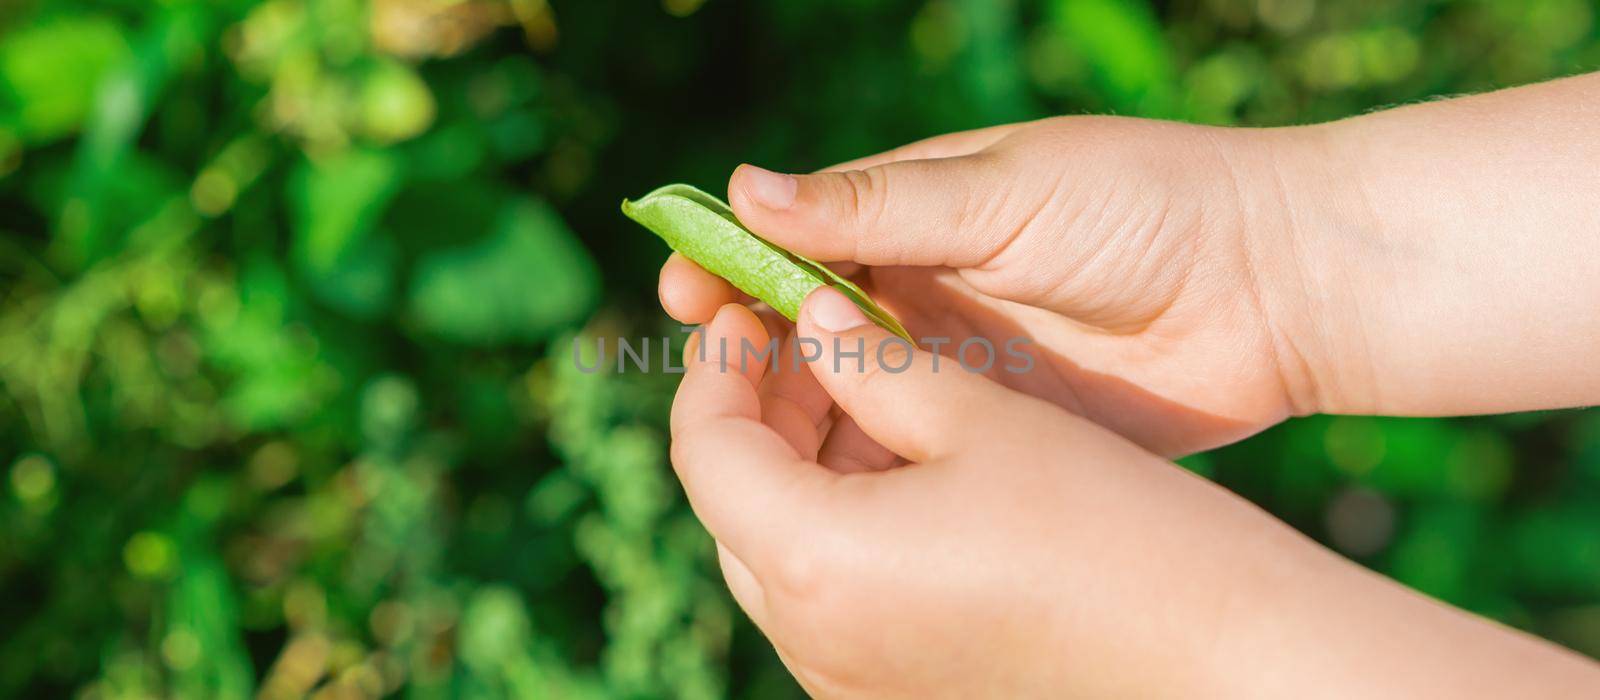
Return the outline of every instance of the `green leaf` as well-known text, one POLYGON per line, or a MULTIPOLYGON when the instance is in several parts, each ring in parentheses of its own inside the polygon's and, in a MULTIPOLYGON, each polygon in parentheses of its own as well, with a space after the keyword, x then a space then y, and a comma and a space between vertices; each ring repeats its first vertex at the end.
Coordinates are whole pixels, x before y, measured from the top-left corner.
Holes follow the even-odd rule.
POLYGON ((878 305, 859 287, 821 264, 782 248, 755 235, 742 225, 727 204, 713 196, 689 185, 673 184, 656 189, 637 201, 623 200, 622 212, 664 239, 672 248, 746 293, 766 303, 790 320, 796 320, 800 306, 806 296, 820 286, 832 286, 856 303, 867 316, 884 328, 909 341, 916 343, 899 321, 878 305))
POLYGON ((10 111, 20 138, 26 142, 44 142, 66 135, 78 128, 89 114, 102 79, 111 68, 126 61, 130 50, 121 30, 112 20, 98 17, 63 15, 20 29, 0 40, 0 115, 10 111))
MULTIPOLYGON (((81 119, 81 137, 77 145, 65 202, 58 214, 55 244, 64 260, 73 265, 86 265, 117 251, 125 240, 127 224, 111 194, 131 177, 122 168, 139 153, 138 141, 156 101, 177 69, 186 50, 200 51, 202 29, 197 6, 186 3, 168 3, 145 24, 131 50, 123 45, 120 33, 78 34, 75 41, 116 41, 115 61, 104 66, 95 81, 91 101, 81 119)), ((47 57, 27 55, 21 59, 24 65, 48 65, 48 80, 71 84, 61 77, 91 68, 87 63, 58 63, 47 57)))
POLYGON ((1170 47, 1162 32, 1162 26, 1148 2, 1126 2, 1122 0, 1055 0, 1046 8, 1047 24, 1074 47, 1093 71, 1098 88, 1118 111, 1153 117, 1173 117, 1177 74, 1170 47))
POLYGON ((981 115, 986 124, 1025 120, 1039 116, 1039 110, 1030 100, 1025 74, 1025 63, 1016 59, 1018 49, 1019 9, 1016 2, 998 2, 994 0, 963 0, 957 8, 970 34, 967 49, 959 64, 959 75, 968 95, 973 99, 972 111, 981 115))
POLYGON ((387 152, 354 150, 301 165, 290 182, 290 195, 295 226, 294 253, 297 267, 318 299, 343 312, 359 318, 374 318, 389 305, 397 254, 392 242, 373 234, 375 226, 400 186, 401 174, 394 157, 387 152))
POLYGON ((490 236, 472 245, 432 253, 421 259, 411 289, 410 307, 422 329, 453 340, 477 344, 491 344, 511 340, 539 340, 582 320, 598 301, 598 272, 592 259, 557 214, 542 202, 522 198, 504 207, 490 236))
MULTIPOLYGON (((181 572, 168 594, 168 621, 161 645, 163 659, 172 671, 175 696, 215 698, 219 700, 243 700, 251 697, 254 673, 239 624, 238 602, 229 573, 211 541, 210 525, 187 508, 180 516, 181 572)), ((190 491, 190 502, 201 488, 190 491)), ((204 485, 221 486, 218 482, 200 482, 204 485)))

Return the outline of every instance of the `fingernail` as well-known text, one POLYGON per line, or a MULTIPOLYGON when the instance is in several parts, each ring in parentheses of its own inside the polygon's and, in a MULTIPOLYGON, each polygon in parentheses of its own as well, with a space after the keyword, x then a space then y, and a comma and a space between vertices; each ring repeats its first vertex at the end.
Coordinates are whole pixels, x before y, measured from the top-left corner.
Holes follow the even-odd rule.
POLYGON ((870 323, 860 308, 841 293, 828 287, 822 287, 812 293, 806 307, 813 321, 826 331, 837 333, 853 329, 870 323))
POLYGON ((774 172, 755 166, 747 164, 741 167, 745 172, 744 178, 746 191, 756 202, 766 208, 774 210, 784 210, 792 205, 796 197, 798 182, 793 176, 774 172))

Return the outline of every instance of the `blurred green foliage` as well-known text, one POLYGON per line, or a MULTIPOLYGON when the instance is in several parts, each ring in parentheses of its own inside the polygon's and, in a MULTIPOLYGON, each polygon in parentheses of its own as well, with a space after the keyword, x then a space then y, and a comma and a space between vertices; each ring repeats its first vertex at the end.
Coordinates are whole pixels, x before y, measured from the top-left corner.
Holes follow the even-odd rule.
MULTIPOLYGON (((935 133, 1050 114, 1091 111, 1258 125, 1328 120, 1395 103, 1539 80, 1600 65, 1597 5, 1589 0, 818 0, 570 0, 20 0, 0 5, 0 666, 0 696, 108 698, 373 697, 773 697, 798 693, 768 649, 723 593, 707 538, 683 505, 663 456, 671 374, 581 374, 567 355, 573 337, 675 333, 653 306, 654 271, 667 251, 615 213, 618 199, 680 179, 715 190, 738 161, 806 170, 935 133)), ((1187 462, 1354 558, 1449 601, 1600 655, 1600 413, 1585 411, 1449 421, 1310 418, 1187 462)))

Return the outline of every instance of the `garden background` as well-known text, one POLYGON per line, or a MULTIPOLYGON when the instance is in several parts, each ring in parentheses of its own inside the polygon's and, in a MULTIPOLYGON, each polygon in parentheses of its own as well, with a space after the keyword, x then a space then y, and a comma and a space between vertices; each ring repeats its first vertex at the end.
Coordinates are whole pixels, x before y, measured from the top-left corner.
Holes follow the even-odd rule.
MULTIPOLYGON (((1396 103, 1525 83, 1600 67, 1599 5, 1591 0, 706 0, 5 0, 0 22, 0 697, 172 698, 411 697, 690 698, 799 696, 781 665, 723 592, 707 537, 687 510, 665 459, 664 419, 675 377, 659 373, 579 374, 568 357, 573 337, 679 334, 654 303, 655 274, 667 249, 616 211, 620 199, 681 180, 718 192, 738 162, 804 171, 936 133, 1060 113, 1120 113, 1224 124, 1279 125, 1333 119, 1396 103)), ((1233 488, 1348 556, 1442 599, 1600 656, 1600 413, 1593 410, 1455 420, 1302 419, 1184 464, 1233 488)))

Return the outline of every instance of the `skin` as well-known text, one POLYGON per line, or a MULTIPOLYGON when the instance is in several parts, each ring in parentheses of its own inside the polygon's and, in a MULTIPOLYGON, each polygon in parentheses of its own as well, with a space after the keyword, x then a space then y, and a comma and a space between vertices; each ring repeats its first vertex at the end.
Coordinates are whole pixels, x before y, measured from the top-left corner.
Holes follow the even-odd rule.
POLYGON ((1576 697, 1600 685, 1600 670, 1579 656, 1410 592, 1332 554, 1241 500, 1161 459, 1235 441, 1298 413, 1448 415, 1574 406, 1600 402, 1600 375, 1590 352, 1600 333, 1600 167, 1600 77, 1588 76, 1474 97, 1414 106, 1324 125, 1268 130, 1226 129, 1117 118, 1069 117, 942 136, 815 174, 786 176, 743 165, 729 183, 730 202, 743 222, 768 239, 855 275, 918 336, 1033 338, 1034 372, 966 374, 918 349, 905 373, 832 365, 832 337, 875 343, 887 336, 827 289, 808 298, 797 329, 766 312, 752 313, 727 285, 675 255, 661 272, 662 305, 681 321, 707 324, 705 360, 692 356, 673 411, 673 460, 694 508, 717 540, 728 585, 804 686, 816 696, 1576 697), (824 341, 823 357, 799 370, 720 367, 719 342, 796 334, 824 341))

